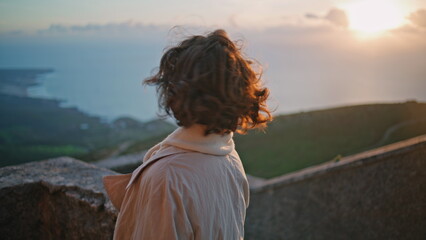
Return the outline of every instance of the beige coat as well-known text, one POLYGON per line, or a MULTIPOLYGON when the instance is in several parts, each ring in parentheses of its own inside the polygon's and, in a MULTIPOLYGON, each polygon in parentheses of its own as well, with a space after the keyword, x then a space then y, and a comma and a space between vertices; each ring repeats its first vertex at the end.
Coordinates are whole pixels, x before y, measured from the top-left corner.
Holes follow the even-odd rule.
POLYGON ((114 234, 114 240, 145 239, 165 239, 169 240, 178 239, 194 239, 198 240, 221 239, 225 240, 244 239, 244 222, 249 201, 249 185, 240 159, 234 148, 233 133, 222 136, 217 134, 203 135, 203 125, 195 125, 189 128, 178 128, 164 140, 149 150, 140 166, 130 174, 106 176, 103 181, 108 194, 113 204, 119 211, 114 234))

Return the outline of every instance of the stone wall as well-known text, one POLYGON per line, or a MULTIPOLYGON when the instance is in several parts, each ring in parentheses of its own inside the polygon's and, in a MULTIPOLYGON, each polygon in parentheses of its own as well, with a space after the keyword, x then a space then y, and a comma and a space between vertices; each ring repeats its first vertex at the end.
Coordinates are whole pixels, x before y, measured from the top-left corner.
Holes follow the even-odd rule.
POLYGON ((266 181, 256 187, 251 188, 251 197, 246 222, 246 239, 275 239, 425 239, 426 233, 426 135, 356 155, 344 158, 340 161, 314 167, 266 181))
MULTIPOLYGON (((423 239, 426 234, 426 135, 364 153, 344 158, 338 162, 333 162, 310 168, 291 174, 264 181, 251 177, 251 193, 246 222, 246 240, 289 239, 423 239)), ((94 166, 72 158, 65 157, 50 160, 0 168, 0 239, 112 239, 117 213, 108 198, 102 184, 102 176, 116 174, 112 171, 94 166)))
POLYGON ((116 174, 115 172, 97 167, 71 158, 65 157, 1 168, 0 173, 0 239, 112 239, 117 212, 108 199, 102 184, 102 176, 116 174))

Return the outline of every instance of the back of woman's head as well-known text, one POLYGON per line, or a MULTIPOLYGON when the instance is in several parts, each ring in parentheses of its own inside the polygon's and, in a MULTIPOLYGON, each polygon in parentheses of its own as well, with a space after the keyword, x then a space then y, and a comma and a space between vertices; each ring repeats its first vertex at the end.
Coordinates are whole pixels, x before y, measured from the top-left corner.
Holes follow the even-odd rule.
POLYGON ((239 49, 228 37, 224 30, 219 29, 210 33, 206 36, 196 35, 188 38, 166 51, 161 59, 159 70, 155 75, 145 80, 147 84, 157 85, 157 90, 159 94, 159 105, 165 110, 168 115, 174 116, 179 126, 189 127, 195 124, 202 124, 207 126, 205 134, 216 133, 222 134, 236 131, 244 134, 249 128, 265 127, 267 122, 272 120, 271 114, 267 108, 266 103, 269 93, 268 89, 261 86, 260 74, 256 73, 251 66, 252 61, 244 58, 239 49))

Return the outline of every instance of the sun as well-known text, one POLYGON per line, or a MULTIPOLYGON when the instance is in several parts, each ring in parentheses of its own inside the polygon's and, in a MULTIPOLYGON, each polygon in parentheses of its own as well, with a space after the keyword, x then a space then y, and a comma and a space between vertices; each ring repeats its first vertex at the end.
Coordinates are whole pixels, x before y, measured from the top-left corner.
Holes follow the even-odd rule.
POLYGON ((375 35, 386 31, 392 29, 396 28, 404 23, 405 19, 401 6, 397 2, 390 0, 355 0, 341 7, 346 11, 348 17, 349 23, 349 28, 362 34, 367 36, 371 35, 375 35))

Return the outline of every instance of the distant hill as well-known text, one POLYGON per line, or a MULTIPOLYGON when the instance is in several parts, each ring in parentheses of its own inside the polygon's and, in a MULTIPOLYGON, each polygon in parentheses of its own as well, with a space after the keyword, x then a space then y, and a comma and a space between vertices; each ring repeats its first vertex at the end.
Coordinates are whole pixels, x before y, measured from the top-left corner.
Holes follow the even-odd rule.
MULTIPOLYGON (((267 178, 274 177, 328 161, 338 161, 341 157, 389 144, 398 141, 420 135, 426 134, 426 103, 406 102, 407 103, 383 104, 375 104, 341 107, 286 115, 276 116, 274 121, 270 124, 265 133, 255 130, 250 132, 246 135, 240 135, 236 134, 234 138, 237 150, 243 162, 246 172, 255 176, 267 178)), ((165 135, 133 143, 123 154, 131 153, 147 149, 163 139, 165 135)))

